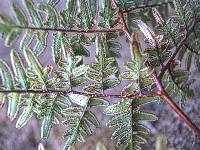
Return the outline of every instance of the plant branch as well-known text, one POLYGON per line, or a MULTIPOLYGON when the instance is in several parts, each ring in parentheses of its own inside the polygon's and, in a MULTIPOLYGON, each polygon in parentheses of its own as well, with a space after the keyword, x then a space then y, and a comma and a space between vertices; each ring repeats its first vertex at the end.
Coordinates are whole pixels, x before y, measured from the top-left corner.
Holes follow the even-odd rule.
POLYGON ((191 24, 186 30, 187 32, 183 40, 182 40, 177 44, 175 44, 175 48, 176 47, 174 52, 164 67, 162 67, 162 68, 158 77, 160 78, 158 79, 162 79, 162 78, 165 72, 170 66, 171 64, 174 60, 176 56, 183 46, 185 45, 188 38, 190 36, 194 29, 197 23, 198 24, 200 22, 200 18, 198 18, 194 20, 191 24))
POLYGON ((48 90, 36 89, 30 89, 24 90, 18 89, 14 89, 12 90, 0 90, 0 93, 6 93, 4 94, 11 93, 30 93, 41 94, 58 93, 68 94, 70 93, 82 95, 89 97, 98 98, 98 97, 107 98, 129 98, 133 100, 147 97, 153 97, 158 96, 160 95, 156 93, 152 93, 140 95, 125 95, 109 94, 91 94, 83 92, 76 91, 72 90, 67 91, 65 90, 47 89, 48 90))
POLYGON ((140 9, 144 9, 148 8, 157 7, 165 5, 169 5, 168 4, 173 2, 170 1, 168 2, 163 2, 155 4, 145 5, 134 6, 129 8, 129 9, 123 11, 123 13, 127 13, 132 11, 140 9))
MULTIPOLYGON (((167 63, 161 70, 159 77, 158 78, 154 70, 153 77, 154 78, 158 91, 156 95, 155 93, 152 95, 156 96, 158 95, 162 97, 167 103, 176 113, 188 126, 196 135, 200 136, 200 130, 185 113, 182 111, 170 97, 166 91, 164 89, 160 80, 164 74, 171 64, 179 51, 185 43, 188 38, 193 31, 196 25, 200 20, 200 19, 195 19, 191 24, 186 30, 187 32, 185 38, 179 43, 175 45, 176 47, 175 51, 167 63)), ((129 31, 125 21, 123 12, 119 7, 119 9, 118 13, 120 18, 120 22, 122 26, 123 31, 129 40, 130 42, 134 42, 135 40, 129 31)), ((143 98, 144 94, 137 96, 131 96, 131 99, 137 99, 142 96, 143 98)), ((113 4, 117 7, 117 3, 116 0, 112 0, 113 4)), ((128 98, 127 96, 126 98, 128 98)))
POLYGON ((133 35, 132 37, 131 34, 129 30, 128 31, 128 27, 125 20, 123 10, 120 9, 117 4, 116 0, 112 0, 113 5, 119 8, 118 14, 119 16, 120 22, 119 22, 122 26, 122 30, 130 42, 132 43, 133 39, 133 35))
POLYGON ((69 32, 74 33, 74 32, 77 33, 89 33, 87 34, 92 33, 110 33, 119 32, 123 32, 123 30, 121 29, 117 29, 113 28, 109 29, 90 29, 86 30, 70 29, 59 28, 43 27, 38 27, 22 26, 17 25, 15 26, 10 26, 14 28, 25 29, 31 30, 46 31, 54 31, 66 33, 71 33, 69 32))
POLYGON ((164 89, 162 84, 160 80, 157 76, 154 70, 153 77, 155 82, 158 89, 158 93, 167 103, 176 113, 189 128, 194 132, 194 134, 200 137, 200 130, 192 121, 177 105, 171 98, 168 94, 164 89))

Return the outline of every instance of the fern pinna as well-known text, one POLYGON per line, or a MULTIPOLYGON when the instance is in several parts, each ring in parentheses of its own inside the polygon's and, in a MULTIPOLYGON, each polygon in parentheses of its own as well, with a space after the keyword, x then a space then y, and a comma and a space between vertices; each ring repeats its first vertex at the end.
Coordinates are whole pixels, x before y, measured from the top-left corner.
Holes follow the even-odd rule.
MULTIPOLYGON (((54 124, 65 126, 66 130, 63 136, 65 143, 64 149, 71 149, 78 141, 84 142, 85 136, 91 135, 95 128, 99 128, 100 124, 93 108, 100 107, 104 107, 105 115, 112 116, 106 125, 113 128, 112 139, 117 141, 115 145, 127 150, 132 149, 141 149, 140 144, 146 143, 144 134, 149 134, 150 130, 142 123, 145 121, 153 121, 158 120, 156 116, 141 109, 141 106, 163 100, 168 104, 196 135, 200 136, 200 130, 182 110, 186 99, 195 95, 190 87, 194 81, 190 76, 190 69, 194 61, 199 71, 199 42, 200 3, 196 0, 184 0, 162 1, 154 0, 150 1, 110 0, 70 0, 64 1, 54 0, 50 0, 46 3, 35 3, 30 0, 23 0, 26 13, 19 4, 15 3, 10 4, 16 19, 9 17, 4 14, 0 13, 0 33, 1 39, 5 42, 5 46, 9 47, 18 42, 20 42, 18 49, 12 49, 10 55, 11 65, 1 59, 0 62, 1 83, 0 90, 0 98, 1 106, 8 100, 8 108, 7 115, 12 121, 17 117, 16 128, 23 128, 34 114, 38 119, 42 120, 41 127, 41 139, 47 142, 51 129, 54 124), (131 53, 131 60, 126 62, 122 69, 118 63, 118 59, 121 55, 122 46, 118 40, 119 37, 125 39, 130 46, 129 50, 126 51, 131 53), (53 65, 44 67, 41 63, 39 57, 47 48, 50 43, 53 65), (94 61, 90 63, 86 63, 85 58, 90 56, 92 52, 87 48, 91 45, 95 57, 94 61), (122 85, 124 86, 120 94, 110 94, 111 89, 122 85), (58 9, 57 6, 65 2, 65 7, 58 9), (179 107, 172 99, 172 98, 179 100, 179 107), (114 103, 109 100, 117 99, 119 102, 114 103), (185 63, 185 67, 179 65, 185 63), (51 42, 46 41, 51 38, 51 42)), ((40 143, 39 148, 43 147, 40 143)))

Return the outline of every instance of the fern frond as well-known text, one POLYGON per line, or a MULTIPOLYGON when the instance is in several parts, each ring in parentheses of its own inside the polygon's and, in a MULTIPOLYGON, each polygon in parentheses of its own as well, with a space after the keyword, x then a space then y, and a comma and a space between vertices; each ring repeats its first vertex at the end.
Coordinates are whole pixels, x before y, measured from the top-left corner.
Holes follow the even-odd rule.
POLYGON ((27 76, 24 64, 21 57, 17 51, 16 50, 12 50, 10 55, 11 59, 12 67, 14 71, 15 77, 18 79, 16 79, 20 85, 21 88, 24 89, 28 89, 29 85, 27 80, 27 76))
POLYGON ((197 36, 199 32, 199 28, 197 28, 199 27, 195 28, 195 33, 194 33, 190 35, 192 36, 188 37, 188 41, 190 40, 191 42, 190 43, 188 42, 185 44, 184 45, 180 52, 178 54, 178 58, 176 58, 182 62, 180 63, 184 63, 185 65, 186 70, 190 71, 193 65, 192 65, 193 63, 192 62, 194 61, 194 66, 198 71, 200 70, 199 63, 200 65, 199 60, 200 62, 199 55, 200 55, 199 52, 199 45, 197 43, 199 40, 199 36, 197 36))
POLYGON ((11 72, 11 68, 9 67, 7 63, 2 60, 0 60, 0 71, 2 80, 2 84, 5 89, 14 89, 15 86, 13 73, 11 72))
POLYGON ((179 105, 182 109, 184 107, 186 99, 190 98, 194 96, 194 93, 191 87, 191 86, 194 81, 194 79, 189 79, 189 75, 190 75, 188 71, 180 70, 172 70, 172 69, 169 71, 168 78, 166 81, 166 91, 168 91, 171 97, 177 97, 178 95, 179 101, 179 105))
POLYGON ((25 49, 24 50, 24 54, 27 62, 29 66, 30 67, 31 67, 32 71, 36 76, 37 74, 37 77, 42 81, 40 82, 44 82, 45 78, 42 65, 40 63, 35 54, 28 48, 27 48, 25 49))
POLYGON ((35 95, 31 94, 26 100, 27 101, 27 105, 28 106, 24 107, 23 111, 19 117, 16 123, 16 128, 21 128, 25 125, 27 124, 27 123, 33 115, 33 109, 34 105, 35 95))
POLYGON ((79 12, 80 11, 78 15, 78 17, 80 20, 80 24, 78 24, 79 27, 84 29, 88 29, 91 28, 92 24, 91 22, 92 18, 90 17, 92 17, 90 12, 89 7, 88 1, 84 0, 81 0, 80 3, 80 8, 79 12), (83 12, 85 13, 82 13, 83 12))
POLYGON ((70 29, 75 26, 77 22, 76 23, 77 13, 77 1, 68 1, 66 5, 67 6, 66 9, 65 9, 61 11, 60 11, 59 15, 60 14, 61 23, 64 28, 68 28, 70 29))
MULTIPOLYGON (((15 19, 0 13, 0 37, 4 42, 6 46, 11 46, 20 40, 19 49, 23 52, 22 56, 17 50, 11 50, 10 56, 11 60, 11 67, 4 61, 0 59, 0 107, 8 100, 7 116, 12 120, 17 118, 16 128, 21 128, 25 126, 34 115, 41 121, 41 139, 47 141, 52 128, 56 124, 66 126, 66 131, 63 136, 65 140, 65 145, 64 149, 70 150, 78 142, 84 142, 86 136, 90 135, 101 125, 92 109, 101 106, 106 106, 105 113, 111 117, 106 126, 114 128, 112 139, 116 141, 117 145, 127 150, 136 150, 141 149, 141 145, 146 143, 145 136, 151 132, 143 123, 146 121, 153 121, 158 120, 156 116, 150 112, 146 112, 141 109, 144 105, 155 102, 163 98, 169 105, 189 127, 193 130, 195 134, 200 135, 199 129, 176 104, 170 97, 179 98, 179 106, 183 107, 185 100, 194 95, 190 85, 195 81, 190 79, 190 74, 189 72, 195 61, 196 68, 200 69, 199 40, 200 4, 198 0, 174 0, 170 1, 162 0, 145 1, 115 0, 111 1, 107 0, 72 0, 62 1, 63 5, 62 10, 57 9, 58 3, 61 4, 59 0, 48 0, 47 4, 39 3, 35 3, 31 0, 23 0, 25 11, 16 3, 11 4, 15 19), (125 36, 130 45, 131 61, 125 62, 124 68, 118 66, 118 60, 122 47, 117 38, 125 36), (52 57, 54 64, 46 66, 42 65, 39 56, 47 47, 47 42, 53 34, 51 45, 52 57), (122 87, 121 94, 115 94, 107 93, 109 90, 119 86, 124 80, 126 85, 122 87), (96 52, 94 62, 87 64, 87 57, 92 56, 95 51, 90 51, 95 47, 96 52), (109 105, 108 98, 115 98, 120 101, 109 105), (184 63, 186 70, 179 67, 177 63, 184 63), (72 32, 77 34, 66 34, 72 32), (157 76, 157 72, 161 73, 157 76)), ((39 148, 43 148, 40 143, 39 148)))
POLYGON ((138 99, 134 101, 126 99, 120 101, 119 103, 111 105, 106 108, 105 113, 108 115, 112 115, 113 117, 112 118, 107 124, 108 127, 115 127, 115 129, 112 135, 112 139, 117 139, 117 146, 123 145, 124 150, 125 149, 141 149, 139 145, 145 143, 146 141, 142 136, 142 134, 147 134, 149 133, 149 129, 141 124, 140 122, 143 121, 154 121, 158 118, 154 115, 149 113, 143 112, 139 109, 142 104, 146 104, 150 102, 153 102, 157 99, 153 98, 145 98, 143 99, 138 99))
POLYGON ((122 79, 127 80, 133 81, 130 84, 125 87, 124 86, 123 92, 134 95, 134 94, 139 93, 143 90, 147 90, 154 85, 152 78, 150 77, 152 69, 150 68, 152 67, 146 67, 144 68, 140 66, 142 65, 137 62, 128 62, 126 65, 127 70, 120 75, 122 79))
POLYGON ((113 88, 119 84, 120 84, 120 80, 118 78, 110 79, 106 79, 109 77, 113 75, 116 76, 116 74, 118 71, 118 69, 116 61, 114 57, 110 56, 110 53, 111 49, 109 49, 108 45, 109 45, 106 41, 106 35, 104 34, 100 34, 102 35, 96 36, 96 41, 95 41, 97 49, 96 52, 96 62, 92 63, 87 71, 85 75, 88 80, 95 82, 91 84, 86 86, 84 89, 84 91, 91 93, 98 93, 103 92, 103 91, 108 89, 113 88))
POLYGON ((92 128, 91 126, 98 128, 100 124, 97 118, 92 112, 88 110, 89 107, 96 106, 102 106, 106 104, 107 106, 107 102, 104 100, 98 99, 89 99, 88 97, 76 94, 72 94, 68 95, 70 100, 75 103, 79 105, 77 106, 71 106, 65 109, 64 110, 65 119, 64 120, 62 123, 62 124, 67 126, 70 128, 64 134, 64 139, 65 137, 66 141, 64 149, 69 149, 75 144, 77 140, 81 142, 84 142, 84 135, 90 135, 92 132, 92 128), (92 102, 92 101, 96 101, 97 102, 92 102))
POLYGON ((51 129, 54 124, 59 124, 59 119, 57 118, 65 116, 64 115, 64 112, 63 114, 62 109, 64 109, 70 106, 71 104, 70 100, 68 98, 61 94, 50 94, 46 100, 44 100, 38 108, 38 117, 43 119, 41 129, 41 138, 45 140, 47 140, 51 129))
MULTIPOLYGON (((20 88, 25 90, 32 89, 43 88, 41 89, 50 88, 54 88, 56 89, 63 88, 67 89, 70 86, 66 83, 58 83, 52 75, 50 79, 50 74, 52 74, 51 68, 43 68, 39 61, 33 52, 27 47, 24 51, 24 55, 28 64, 28 68, 25 67, 21 57, 16 50, 12 50, 11 55, 12 67, 15 73, 12 73, 11 69, 4 61, 0 60, 1 70, 1 76, 3 85, 5 85, 5 89, 9 90, 20 88), (14 74, 16 78, 14 78, 13 74, 14 74)), ((24 111, 20 115, 16 124, 16 128, 20 128, 27 124, 27 123, 34 114, 37 114, 39 118, 43 118, 43 120, 41 136, 43 139, 47 139, 51 128, 54 123, 58 120, 55 116, 55 114, 62 114, 61 108, 68 106, 72 103, 68 102, 66 97, 63 98, 63 96, 59 94, 53 95, 55 94, 50 94, 45 96, 45 94, 41 94, 37 95, 33 94, 29 94, 9 93, 8 96, 8 115, 11 120, 15 119, 21 108, 24 111), (40 99, 40 101, 37 100, 40 99)), ((3 99, 4 102, 4 95, 1 95, 3 99)))
POLYGON ((188 35, 188 28, 197 17, 198 15, 197 10, 199 10, 199 4, 193 0, 185 1, 174 0, 173 3, 175 8, 176 14, 168 19, 165 25, 162 29, 163 30, 165 35, 166 35, 166 38, 170 39, 169 41, 171 46, 167 49, 171 49, 172 46, 176 47, 179 45, 177 45, 181 40, 185 40, 185 49, 184 47, 182 48, 177 52, 179 56, 178 57, 179 60, 183 60, 181 59, 185 56, 187 57, 185 61, 186 67, 189 70, 191 66, 191 63, 192 59, 193 59, 198 62, 198 57, 197 57, 194 55, 199 53, 195 50, 192 50, 196 48, 195 47, 188 45, 188 41, 191 41, 191 43, 194 43, 190 45, 196 45, 194 44, 198 38, 197 34, 196 33, 198 30, 196 26, 194 26, 194 30, 188 35))
POLYGON ((46 22, 44 24, 50 27, 55 28, 59 27, 60 25, 57 11, 54 8, 47 4, 39 4, 37 7, 38 10, 45 13, 46 15, 46 22))
POLYGON ((112 6, 111 1, 108 1, 104 0, 100 2, 102 2, 102 9, 100 13, 100 16, 103 17, 103 21, 98 24, 99 27, 106 28, 110 28, 117 25, 116 23, 118 22, 113 18, 114 16, 114 14, 116 10, 112 8, 112 6))
POLYGON ((24 50, 23 49, 28 46, 32 43, 33 39, 37 39, 37 42, 33 50, 37 55, 39 55, 43 52, 46 47, 47 43, 48 32, 46 31, 39 31, 29 28, 32 28, 31 23, 35 28, 50 27, 55 28, 60 26, 59 23, 58 15, 55 9, 49 5, 47 4, 40 4, 37 6, 31 1, 24 0, 24 5, 27 9, 29 15, 25 15, 24 11, 15 3, 12 4, 13 9, 17 20, 17 23, 16 23, 10 19, 6 21, 6 20, 3 21, 0 28, 4 28, 4 33, 5 31, 7 35, 5 39, 5 45, 10 46, 17 41, 18 37, 19 37, 23 30, 25 30, 25 33, 23 37, 23 40, 21 40, 20 49, 24 50), (42 20, 40 12, 44 12, 48 15, 47 16, 44 22, 42 20), (30 24, 27 18, 30 16, 31 20, 30 24))

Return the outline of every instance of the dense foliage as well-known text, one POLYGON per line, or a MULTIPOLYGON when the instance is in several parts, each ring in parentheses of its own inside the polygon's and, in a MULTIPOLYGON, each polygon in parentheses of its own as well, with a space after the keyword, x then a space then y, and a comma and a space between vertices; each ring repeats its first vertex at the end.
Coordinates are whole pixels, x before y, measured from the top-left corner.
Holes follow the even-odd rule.
POLYGON ((11 5, 15 19, 4 14, 0 13, 0 35, 6 46, 12 46, 15 42, 20 42, 19 47, 15 49, 11 50, 10 56, 11 60, 11 66, 1 58, 0 63, 0 101, 2 106, 7 100, 8 104, 7 116, 12 120, 17 118, 16 128, 21 128, 26 125, 33 115, 42 120, 41 129, 41 140, 47 140, 51 129, 55 124, 66 126, 66 131, 63 135, 65 142, 64 149, 70 149, 75 145, 77 141, 84 142, 85 136, 92 134, 95 128, 100 127, 100 123, 94 111, 96 107, 103 107, 105 114, 112 116, 106 126, 113 128, 112 140, 116 140, 116 146, 120 146, 127 150, 136 150, 141 149, 139 145, 145 143, 145 134, 149 134, 150 130, 142 124, 145 121, 153 121, 158 120, 156 116, 141 109, 141 106, 158 101, 165 100, 187 125, 193 130, 195 134, 200 135, 200 131, 183 112, 180 108, 183 108, 186 99, 194 95, 191 86, 194 80, 190 78, 190 70, 193 62, 198 70, 200 70, 199 35, 200 9, 200 4, 199 0, 175 0, 171 1, 161 0, 77 0, 69 0, 65 1, 55 0, 50 0, 46 3, 34 3, 30 0, 24 0, 24 9, 16 3, 12 3, 11 5), (119 67, 118 60, 122 46, 117 39, 119 37, 129 43, 131 47, 125 51, 131 54, 131 60, 126 62, 123 68, 119 67), (43 66, 40 62, 39 57, 45 51, 50 52, 55 66, 43 66), (89 64, 85 64, 85 58, 90 56, 91 52, 88 48, 90 45, 95 51, 95 60, 89 64), (120 94, 111 94, 110 90, 125 84, 120 94), (174 102, 171 98, 177 99, 179 103, 179 107, 174 102), (60 3, 65 4, 63 8, 57 7, 60 3), (51 52, 46 48, 49 43, 51 46, 51 52), (113 104, 112 99, 117 99, 119 102, 113 104))

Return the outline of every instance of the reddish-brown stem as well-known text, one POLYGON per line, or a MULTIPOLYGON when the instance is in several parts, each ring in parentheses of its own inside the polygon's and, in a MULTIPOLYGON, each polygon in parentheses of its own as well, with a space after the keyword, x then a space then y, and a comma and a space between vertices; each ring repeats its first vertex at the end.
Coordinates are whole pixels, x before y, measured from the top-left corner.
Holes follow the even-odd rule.
MULTIPOLYGON (((133 39, 133 37, 131 35, 130 31, 129 31, 125 20, 123 11, 119 8, 118 14, 119 16, 120 22, 118 22, 122 25, 122 29, 124 33, 130 42, 132 43, 133 39)), ((112 0, 113 5, 117 7, 117 3, 116 0, 112 0)))
POLYGON ((156 93, 152 93, 140 95, 125 95, 109 94, 91 94, 83 92, 72 90, 68 91, 64 90, 48 89, 44 90, 40 89, 30 89, 24 90, 18 89, 20 90, 16 89, 12 89, 14 90, 0 90, 0 93, 29 93, 41 94, 58 93, 68 94, 70 93, 82 95, 89 97, 98 98, 98 97, 105 98, 128 98, 133 100, 147 97, 153 97, 158 96, 160 95, 156 93))
POLYGON ((166 92, 161 92, 160 95, 168 104, 177 114, 189 127, 194 133, 195 134, 200 137, 200 130, 192 121, 177 105, 176 104, 169 96, 166 92))
POLYGON ((15 25, 17 26, 13 26, 13 28, 27 29, 30 30, 46 31, 54 31, 66 33, 71 33, 69 32, 74 33, 72 32, 79 33, 87 33, 85 34, 94 33, 110 33, 119 32, 123 32, 123 29, 118 29, 114 28, 108 29, 89 29, 85 30, 71 29, 56 28, 44 27, 35 27, 25 26, 21 26, 15 25))
POLYGON ((124 33, 130 42, 134 41, 133 40, 133 37, 131 35, 130 31, 129 31, 125 20, 124 15, 122 11, 120 11, 118 12, 120 19, 120 23, 122 24, 122 28, 124 33))
POLYGON ((153 76, 154 80, 158 89, 158 93, 167 103, 176 113, 182 120, 182 121, 186 123, 186 124, 194 133, 195 134, 198 136, 200 136, 200 130, 192 121, 177 105, 170 97, 166 91, 164 89, 160 80, 157 76, 155 72, 154 71, 153 76))

